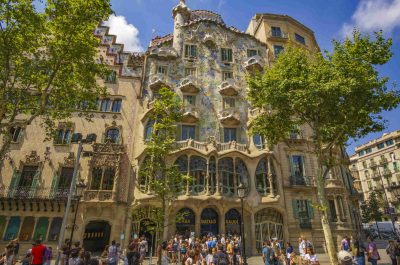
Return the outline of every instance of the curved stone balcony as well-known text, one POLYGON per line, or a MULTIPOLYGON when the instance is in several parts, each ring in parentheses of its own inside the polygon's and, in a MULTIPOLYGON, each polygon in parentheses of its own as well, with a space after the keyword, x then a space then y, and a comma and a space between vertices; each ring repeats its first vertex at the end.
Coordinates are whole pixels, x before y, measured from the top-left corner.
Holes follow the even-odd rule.
POLYGON ((219 93, 224 96, 237 96, 239 93, 239 89, 235 83, 236 82, 232 79, 228 79, 228 80, 223 81, 221 85, 218 88, 219 93))
POLYGON ((222 124, 230 126, 235 126, 240 124, 240 114, 237 108, 229 108, 223 110, 218 114, 218 118, 222 124))
POLYGON ((149 57, 155 57, 162 60, 174 59, 178 57, 177 53, 174 48, 170 47, 156 47, 152 49, 151 49, 149 53, 149 57))
POLYGON ((262 58, 258 55, 256 55, 249 58, 249 59, 245 61, 244 66, 246 69, 247 70, 251 71, 255 70, 258 71, 262 71, 264 67, 264 63, 262 58))
POLYGON ((162 88, 163 87, 167 87, 165 88, 171 89, 172 86, 170 85, 166 76, 162 74, 156 74, 151 77, 150 80, 149 88, 154 92, 155 92, 162 88))
POLYGON ((202 142, 196 141, 192 139, 188 139, 188 140, 181 141, 177 141, 175 144, 176 148, 180 151, 180 150, 190 148, 206 154, 212 152, 212 151, 223 152, 238 151, 246 153, 250 153, 250 151, 247 144, 241 144, 234 141, 229 142, 225 143, 221 143, 213 141, 206 142, 202 142))
POLYGON ((191 105, 189 105, 183 107, 183 114, 182 121, 188 123, 194 123, 198 121, 199 119, 199 114, 196 107, 191 105))
POLYGON ((183 93, 198 93, 200 90, 194 77, 190 76, 189 76, 185 78, 181 81, 179 88, 183 93))

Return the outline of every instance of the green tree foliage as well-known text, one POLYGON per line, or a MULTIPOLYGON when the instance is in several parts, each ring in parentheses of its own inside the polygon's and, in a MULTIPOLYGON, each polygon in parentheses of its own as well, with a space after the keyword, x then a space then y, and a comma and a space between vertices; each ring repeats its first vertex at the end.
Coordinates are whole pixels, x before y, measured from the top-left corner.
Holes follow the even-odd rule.
POLYGON ((363 201, 361 205, 360 204, 361 212, 362 222, 365 223, 381 221, 383 216, 383 211, 382 213, 381 208, 383 208, 382 202, 380 202, 377 195, 375 191, 374 191, 369 194, 369 196, 368 200, 363 201))
POLYGON ((142 165, 139 173, 140 177, 148 180, 148 192, 153 195, 159 200, 160 204, 159 212, 155 215, 157 220, 153 220, 158 224, 157 228, 160 235, 164 234, 164 228, 168 226, 168 219, 165 214, 168 214, 171 203, 183 190, 189 180, 189 176, 183 176, 179 171, 176 165, 171 165, 168 160, 169 155, 176 149, 175 145, 177 129, 176 125, 182 118, 182 107, 179 99, 174 92, 166 88, 161 88, 159 92, 159 96, 155 102, 149 116, 149 120, 153 121, 153 127, 150 139, 145 140, 146 148, 146 158, 142 165))
POLYGON ((306 126, 312 129, 313 133, 311 138, 313 151, 319 162, 318 173, 316 177, 318 201, 322 210, 322 224, 328 249, 332 264, 337 264, 336 250, 329 225, 327 211, 327 202, 325 194, 325 178, 332 167, 341 163, 337 150, 343 146, 351 138, 363 137, 369 133, 381 131, 386 125, 380 113, 397 107, 400 101, 399 91, 388 88, 388 78, 379 76, 377 67, 386 63, 392 56, 391 48, 392 40, 384 38, 382 32, 376 32, 374 38, 354 31, 352 39, 348 38, 341 42, 333 41, 333 51, 322 53, 308 51, 295 45, 289 46, 280 55, 271 68, 266 70, 264 74, 248 78, 249 90, 248 97, 253 107, 261 109, 263 113, 251 122, 252 132, 257 133, 264 136, 270 146, 285 140, 292 130, 301 126, 306 126))
POLYGON ((2 140, 0 152, 0 159, 3 159, 9 147, 10 141, 9 130, 15 126, 25 127, 39 116, 42 125, 46 128, 48 135, 51 135, 55 120, 68 118, 79 107, 83 113, 88 110, 93 108, 98 96, 105 93, 105 89, 96 83, 96 76, 104 75, 107 71, 105 65, 96 63, 95 59, 100 41, 93 33, 95 27, 112 13, 109 0, 47 0, 43 11, 35 10, 35 1, 27 0, 10 0, 0 2, 0 136, 2 140))

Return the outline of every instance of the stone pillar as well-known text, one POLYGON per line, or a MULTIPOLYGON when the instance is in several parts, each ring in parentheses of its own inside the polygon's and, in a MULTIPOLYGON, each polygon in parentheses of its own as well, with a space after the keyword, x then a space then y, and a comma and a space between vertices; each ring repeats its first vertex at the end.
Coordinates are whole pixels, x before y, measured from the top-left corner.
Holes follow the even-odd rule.
MULTIPOLYGON (((191 156, 188 156, 187 167, 187 175, 191 174, 190 173, 190 164, 191 156)), ((185 195, 188 196, 190 195, 189 186, 189 181, 187 181, 186 184, 186 191, 185 195)), ((193 180, 193 182, 194 184, 196 180, 193 180)))
POLYGON ((49 225, 48 225, 45 237, 46 238, 42 241, 47 241, 49 237, 49 234, 50 230, 54 217, 50 217, 48 218, 49 220, 49 225))
POLYGON ((201 230, 200 232, 201 228, 201 211, 197 211, 199 212, 195 212, 195 233, 196 237, 199 237, 201 230))
POLYGON ((217 159, 215 159, 216 167, 216 190, 215 195, 217 196, 221 196, 220 187, 220 180, 221 182, 220 177, 218 167, 219 160, 217 159))
POLYGON ((129 207, 127 207, 127 215, 125 225, 125 238, 123 243, 124 244, 122 245, 127 247, 131 238, 132 226, 132 209, 129 207))
POLYGON ((20 219, 21 219, 18 232, 16 235, 16 238, 19 238, 22 227, 24 222, 25 216, 21 216, 20 219))
POLYGON ((115 201, 117 201, 118 197, 117 199, 117 194, 119 182, 120 174, 120 167, 119 165, 120 163, 119 160, 116 168, 115 177, 113 183, 112 195, 112 199, 115 201))
POLYGON ((210 195, 209 188, 210 182, 209 167, 209 158, 210 160, 209 156, 206 161, 206 195, 208 196, 210 195))
POLYGON ((233 182, 234 188, 234 195, 232 196, 237 196, 238 179, 238 177, 236 171, 236 159, 234 156, 233 160, 233 164, 234 178, 233 177, 234 184, 233 182))
POLYGON ((219 233, 221 234, 225 234, 226 230, 225 232, 225 208, 224 206, 220 208, 221 212, 220 210, 219 223, 219 233))
POLYGON ((334 196, 334 202, 337 219, 337 222, 340 223, 342 223, 340 211, 339 207, 338 198, 337 196, 334 196))
POLYGON ((34 224, 33 231, 31 236, 31 240, 34 241, 35 240, 34 236, 38 221, 39 218, 38 217, 34 217, 34 224))
POLYGON ((269 182, 270 194, 271 197, 275 197, 275 193, 273 187, 273 183, 272 166, 271 158, 270 155, 267 159, 268 163, 268 178, 269 182))
MULTIPOLYGON (((255 255, 257 254, 256 246, 256 242, 255 225, 255 218, 254 213, 250 212, 250 233, 249 240, 246 241, 246 243, 250 246, 252 251, 248 254, 255 255)), ((242 219, 244 218, 242 217, 241 217, 242 219)))
POLYGON ((10 216, 6 216, 5 219, 6 217, 5 227, 3 233, 4 234, 0 234, 1 237, 0 240, 4 239, 5 235, 6 231, 7 233, 7 227, 8 229, 9 222, 11 218, 10 216))

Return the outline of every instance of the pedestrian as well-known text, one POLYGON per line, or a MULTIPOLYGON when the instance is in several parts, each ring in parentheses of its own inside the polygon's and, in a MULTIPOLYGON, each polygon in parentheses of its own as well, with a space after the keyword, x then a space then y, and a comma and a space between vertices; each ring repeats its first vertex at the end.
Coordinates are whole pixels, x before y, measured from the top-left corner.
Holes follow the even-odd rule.
POLYGON ((107 265, 116 265, 118 261, 118 248, 114 239, 111 243, 111 245, 108 249, 107 260, 107 265))
POLYGON ((21 264, 22 265, 30 265, 32 261, 32 256, 30 252, 27 252, 24 258, 22 259, 21 264))
POLYGON ((18 261, 19 257, 19 253, 20 245, 18 239, 14 239, 13 241, 14 251, 14 260, 17 261, 18 261))
POLYGON ((208 250, 208 254, 207 254, 205 259, 206 261, 206 265, 212 265, 213 259, 213 255, 214 257, 212 249, 209 248, 208 250))
POLYGON ((239 250, 236 246, 233 250, 233 256, 232 254, 231 264, 234 265, 241 265, 243 264, 242 257, 239 253, 239 250))
POLYGON ((397 261, 396 257, 399 251, 399 249, 397 243, 393 240, 389 240, 388 242, 388 246, 386 248, 386 252, 390 258, 392 263, 392 265, 397 265, 397 261))
POLYGON ((36 240, 36 243, 34 247, 32 247, 32 260, 31 264, 34 265, 43 265, 46 246, 42 244, 41 240, 36 240))
POLYGON ((53 257, 52 247, 48 246, 50 247, 46 247, 44 255, 44 265, 50 265, 51 261, 51 260, 53 257))
POLYGON ((140 263, 140 254, 138 248, 138 244, 136 240, 134 240, 129 244, 128 249, 128 251, 126 255, 127 256, 128 264, 129 265, 139 265, 140 263))
POLYGON ((361 240, 360 239, 356 239, 354 243, 354 258, 356 262, 357 265, 365 265, 365 247, 361 240))
POLYGON ((301 257, 297 256, 295 252, 293 251, 290 256, 290 260, 289 265, 301 265, 301 257))
POLYGON ((347 251, 350 252, 351 250, 350 241, 348 237, 346 236, 344 236, 341 242, 341 250, 347 251))
POLYGON ((81 261, 80 254, 81 250, 80 243, 78 240, 77 242, 75 242, 72 248, 68 251, 67 252, 68 257, 69 255, 69 261, 68 259, 69 264, 67 265, 79 265, 79 264, 81 261))
POLYGON ((3 258, 5 265, 13 265, 14 257, 14 246, 10 241, 10 243, 6 245, 5 252, 5 254, 3 258))
POLYGON ((227 254, 223 252, 223 247, 221 244, 219 247, 218 245, 218 250, 217 252, 214 256, 213 261, 213 265, 229 265, 229 259, 227 254))
POLYGON ((264 263, 266 265, 272 265, 273 263, 273 258, 274 254, 273 253, 273 249, 271 247, 271 242, 268 240, 266 240, 264 244, 264 246, 262 252, 264 263))
POLYGON ((369 261, 372 265, 376 265, 378 264, 378 260, 380 260, 380 256, 376 245, 373 241, 373 240, 372 236, 369 236, 368 239, 368 250, 367 254, 368 258, 368 263, 369 261))
POLYGON ((313 249, 314 248, 307 248, 306 255, 304 256, 304 260, 308 263, 306 264, 313 265, 320 265, 319 261, 316 254, 315 253, 313 249))
POLYGON ((142 239, 139 244, 140 260, 140 264, 143 264, 143 262, 147 252, 148 252, 148 244, 146 239, 143 235, 142 239))
POLYGON ((168 258, 167 246, 168 246, 167 242, 164 241, 161 245, 160 262, 161 265, 168 265, 170 261, 169 256, 168 258))
POLYGON ((302 258, 305 254, 306 248, 306 243, 305 238, 301 237, 299 239, 299 253, 302 258))
POLYGON ((294 249, 292 245, 291 246, 290 242, 287 242, 286 245, 286 252, 287 264, 290 265, 290 259, 291 255, 294 251, 294 249))

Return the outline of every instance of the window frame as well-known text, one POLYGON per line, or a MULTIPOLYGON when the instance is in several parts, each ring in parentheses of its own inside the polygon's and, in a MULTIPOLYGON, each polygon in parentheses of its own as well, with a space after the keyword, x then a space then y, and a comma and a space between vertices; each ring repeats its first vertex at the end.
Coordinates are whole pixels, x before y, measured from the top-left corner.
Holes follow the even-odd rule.
POLYGON ((56 131, 56 134, 54 138, 53 143, 55 145, 69 145, 71 142, 71 140, 73 132, 73 128, 70 127, 66 125, 60 125, 56 131), (58 137, 60 136, 60 132, 62 132, 62 137, 58 137), (66 137, 67 135, 67 139, 66 137))
POLYGON ((231 48, 222 48, 224 47, 220 48, 221 56, 220 55, 221 61, 221 62, 226 63, 233 63, 234 59, 233 61, 233 49, 231 48), (228 58, 223 58, 226 57, 228 58), (230 55, 229 53, 230 51, 230 55))
POLYGON ((236 98, 234 97, 230 97, 224 96, 223 99, 223 108, 224 110, 227 109, 235 108, 236 106, 236 98))
POLYGON ((121 139, 121 129, 116 127, 109 127, 111 128, 107 128, 104 135, 104 142, 108 142, 108 141, 114 144, 116 144, 120 143, 121 139), (115 140, 113 137, 108 137, 110 131, 116 131, 118 132, 117 137, 115 140))
POLYGON ((234 78, 233 71, 223 71, 222 74, 222 81, 225 81, 230 80, 234 78))
POLYGON ((9 134, 11 138, 11 142, 12 144, 19 143, 23 133, 23 128, 20 126, 14 126, 9 129, 9 134), (15 133, 18 132, 17 134, 15 133))
POLYGON ((275 44, 273 45, 274 55, 276 59, 279 55, 280 54, 284 51, 284 46, 275 44), (280 47, 279 49, 279 53, 278 51, 277 53, 278 47, 280 47))
POLYGON ((196 77, 197 75, 197 68, 195 67, 185 67, 184 72, 184 77, 196 77))
POLYGON ((122 98, 116 98, 112 100, 110 112, 115 113, 120 113, 122 108, 122 98), (118 101, 117 110, 115 110, 115 106, 118 101))
POLYGON ((186 43, 184 46, 184 58, 187 59, 196 59, 198 58, 198 54, 197 45, 189 43, 186 43), (193 53, 193 49, 194 47, 194 51, 193 53), (194 56, 193 54, 194 52, 194 56))
POLYGON ((191 140, 195 140, 196 136, 196 125, 184 124, 182 124, 180 130, 181 128, 181 141, 185 141, 191 139, 191 140), (184 128, 187 129, 194 130, 192 131, 185 131, 187 132, 185 136, 189 136, 188 137, 184 137, 184 128), (191 135, 192 134, 194 135, 191 135))
POLYGON ((251 58, 251 57, 259 55, 259 50, 257 49, 247 49, 247 58, 251 58), (254 52, 256 53, 252 55, 251 53, 254 52))
POLYGON ((238 130, 237 132, 238 128, 236 127, 224 127, 223 133, 223 137, 224 143, 228 143, 233 141, 237 142, 238 134, 238 130), (227 132, 230 132, 229 135, 229 140, 227 140, 227 132), (235 132, 234 133, 234 137, 235 136, 233 140, 232 137, 231 132, 235 132))
POLYGON ((163 75, 167 75, 168 73, 168 66, 166 65, 157 65, 156 73, 159 74, 163 75), (163 71, 160 71, 161 70, 163 71))
POLYGON ((273 37, 282 38, 283 36, 281 27, 277 26, 271 26, 270 29, 271 33, 271 37, 273 37), (278 31, 279 31, 279 34, 274 34, 278 31), (278 28, 279 30, 277 30, 278 28))
POLYGON ((295 33, 295 41, 303 45, 306 45, 306 42, 305 37, 297 33, 295 33))

